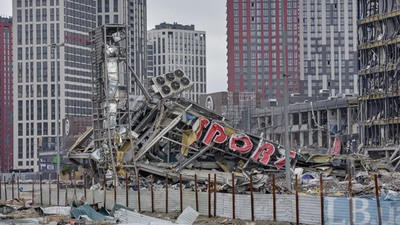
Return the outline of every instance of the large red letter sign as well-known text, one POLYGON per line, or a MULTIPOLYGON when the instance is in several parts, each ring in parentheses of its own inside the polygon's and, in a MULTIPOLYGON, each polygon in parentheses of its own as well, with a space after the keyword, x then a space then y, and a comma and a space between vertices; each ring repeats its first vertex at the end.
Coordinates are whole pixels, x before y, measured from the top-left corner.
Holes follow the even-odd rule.
POLYGON ((240 134, 234 133, 230 138, 229 144, 229 148, 233 150, 234 151, 238 151, 242 153, 247 153, 252 150, 253 146, 253 144, 250 139, 246 134, 240 134))
POLYGON ((259 162, 264 165, 267 165, 270 160, 271 155, 274 154, 275 150, 275 146, 270 143, 266 142, 266 143, 262 145, 258 148, 256 150, 252 155, 251 157, 255 163, 256 162, 260 161, 259 162), (259 159, 261 155, 261 157, 263 158, 259 159))
POLYGON ((210 145, 213 140, 216 143, 222 143, 226 141, 227 137, 227 136, 224 129, 220 124, 216 123, 212 123, 209 128, 203 140, 203 143, 207 145, 210 145))
POLYGON ((195 131, 196 135, 196 140, 199 140, 200 136, 201 137, 203 129, 204 129, 209 125, 210 121, 207 119, 203 118, 199 118, 195 123, 193 126, 193 130, 195 131))
MULTIPOLYGON (((275 167, 278 169, 282 168, 285 164, 285 157, 282 158, 278 160, 274 163, 275 167)), ((290 158, 295 158, 296 156, 296 152, 292 151, 290 153, 290 158)))

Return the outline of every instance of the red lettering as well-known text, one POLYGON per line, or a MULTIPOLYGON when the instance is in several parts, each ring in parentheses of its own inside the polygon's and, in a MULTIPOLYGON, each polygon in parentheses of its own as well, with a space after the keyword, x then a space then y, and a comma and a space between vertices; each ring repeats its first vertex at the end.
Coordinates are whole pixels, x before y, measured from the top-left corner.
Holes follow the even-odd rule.
MULTIPOLYGON (((278 169, 282 168, 285 164, 285 157, 282 158, 278 160, 274 163, 275 167, 278 169)), ((296 156, 296 152, 292 151, 290 153, 290 158, 295 158, 296 156)))
POLYGON ((264 165, 267 165, 270 160, 271 156, 271 155, 275 153, 275 146, 272 144, 267 142, 258 148, 256 150, 252 155, 251 158, 252 158, 254 162, 259 162, 264 165), (260 159, 258 158, 263 157, 260 159))
POLYGON ((200 140, 199 139, 201 136, 203 129, 204 129, 209 125, 210 121, 207 119, 203 118, 199 118, 196 122, 193 128, 194 128, 193 130, 195 131, 196 135, 196 140, 200 140))
POLYGON ((253 146, 253 144, 250 139, 246 134, 239 134, 235 133, 230 137, 229 144, 229 148, 233 150, 234 151, 238 151, 242 153, 247 153, 252 150, 253 146))
POLYGON ((222 143, 226 141, 227 137, 227 136, 224 129, 220 124, 216 123, 212 123, 208 129, 208 130, 203 140, 203 143, 207 145, 210 145, 212 141, 216 143, 222 143))

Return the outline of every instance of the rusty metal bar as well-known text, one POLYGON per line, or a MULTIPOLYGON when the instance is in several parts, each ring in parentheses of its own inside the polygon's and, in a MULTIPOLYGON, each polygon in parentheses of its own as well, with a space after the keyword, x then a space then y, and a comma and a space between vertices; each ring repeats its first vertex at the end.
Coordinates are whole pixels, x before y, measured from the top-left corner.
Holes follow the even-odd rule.
POLYGON ((353 209, 352 192, 352 178, 351 173, 347 174, 349 175, 348 180, 348 184, 349 200, 349 212, 350 224, 352 225, 354 224, 353 219, 353 209))
POLYGON ((217 183, 216 174, 214 174, 214 184, 213 182, 214 188, 214 209, 213 207, 214 213, 214 217, 216 217, 216 206, 217 200, 216 196, 217 188, 217 183))
POLYGON ((273 199, 273 221, 275 222, 277 221, 276 208, 276 191, 275 178, 275 174, 273 174, 272 177, 272 191, 273 197, 272 195, 273 199))
MULTIPOLYGON (((51 182, 52 184, 51 179, 51 174, 49 174, 49 206, 51 206, 51 182)), ((86 200, 86 195, 85 198, 86 200)))
POLYGON ((11 188, 12 195, 12 199, 14 199, 14 181, 15 183, 14 179, 15 179, 13 175, 11 182, 12 190, 11 188))
POLYGON ((114 197, 113 195, 114 199, 114 204, 117 204, 117 182, 116 175, 113 176, 114 180, 113 178, 114 186, 113 184, 114 188, 114 197))
POLYGON ((299 225, 299 202, 298 187, 298 176, 299 175, 295 174, 295 191, 296 207, 296 224, 299 225))
POLYGON ((73 178, 74 182, 74 197, 76 197, 76 175, 75 171, 73 172, 74 180, 73 178))
POLYGON ((232 175, 232 218, 235 219, 235 176, 233 172, 232 175))
POLYGON ((6 177, 4 177, 4 186, 5 192, 4 190, 5 197, 5 201, 7 201, 7 186, 6 177))
POLYGON ((40 185, 39 183, 40 193, 40 205, 43 206, 43 193, 42 184, 42 180, 41 175, 39 175, 39 179, 40 185))
POLYGON ((2 199, 1 185, 2 183, 1 184, 2 180, 0 176, 0 199, 2 199))
POLYGON ((84 182, 83 186, 84 192, 84 196, 86 202, 87 200, 87 188, 86 190, 87 186, 87 178, 85 173, 83 176, 84 182))
POLYGON ((197 179, 197 175, 196 173, 194 177, 195 183, 195 195, 196 207, 196 211, 199 211, 198 196, 198 188, 197 179))
POLYGON ((104 177, 103 188, 104 192, 103 199, 103 207, 106 208, 106 175, 104 172, 104 177))
POLYGON ((137 176, 137 180, 138 194, 138 211, 141 212, 141 207, 140 192, 140 175, 138 170, 137 176))
POLYGON ((382 225, 382 222, 381 209, 379 195, 379 190, 378 179, 377 174, 374 174, 375 191, 377 204, 377 209, 378 221, 379 225, 382 225))
POLYGON ((151 177, 151 210, 153 214, 154 212, 154 190, 153 186, 154 182, 154 178, 152 174, 151 177))
MULTIPOLYGON (((32 186, 32 196, 31 194, 32 198, 32 207, 34 204, 34 197, 35 187, 34 189, 35 183, 35 179, 33 179, 32 186)), ((7 198, 6 199, 7 201, 7 198)))
POLYGON ((251 221, 254 221, 254 200, 253 185, 253 181, 252 174, 250 174, 250 192, 251 208, 251 221))
POLYGON ((320 197, 321 213, 321 225, 324 225, 324 199, 323 186, 323 182, 322 175, 321 173, 319 178, 320 180, 320 197))
POLYGON ((65 182, 65 206, 68 206, 68 184, 69 183, 65 182))
POLYGON ((166 175, 166 213, 168 213, 168 175, 166 175))
POLYGON ((211 197, 210 188, 211 184, 209 183, 211 183, 210 174, 208 174, 208 217, 211 218, 211 197))
POLYGON ((183 197, 182 182, 182 175, 181 173, 179 178, 180 180, 180 212, 183 212, 183 201, 182 203, 183 197))
POLYGON ((57 173, 57 204, 59 207, 60 203, 59 205, 60 195, 60 185, 59 180, 60 182, 59 177, 59 176, 57 173))
MULTIPOLYGON (((17 180, 17 184, 18 194, 18 199, 20 199, 20 189, 19 191, 20 185, 20 179, 18 176, 17 180)), ((1 178, 0 180, 0 188, 1 186, 1 178)), ((1 195, 0 193, 0 197, 1 199, 1 195)))
POLYGON ((128 184, 128 173, 125 173, 125 199, 127 209, 129 206, 128 199, 129 199, 128 196, 128 187, 129 189, 128 184))

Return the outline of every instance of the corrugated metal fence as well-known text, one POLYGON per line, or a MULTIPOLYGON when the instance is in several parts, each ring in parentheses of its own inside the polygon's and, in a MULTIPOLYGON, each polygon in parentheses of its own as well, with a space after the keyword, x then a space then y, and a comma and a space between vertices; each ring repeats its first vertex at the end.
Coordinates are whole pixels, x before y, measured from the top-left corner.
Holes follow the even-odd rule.
MULTIPOLYGON (((251 207, 251 194, 235 194, 235 217, 239 219, 251 220, 253 211, 254 220, 274 220, 273 212, 275 204, 276 215, 276 221, 281 221, 296 222, 296 208, 298 208, 298 214, 299 222, 303 224, 330 224, 334 225, 359 224, 379 224, 377 202, 375 198, 364 198, 330 197, 323 197, 323 221, 321 221, 321 198, 317 196, 299 195, 296 202, 296 195, 287 195, 277 194, 275 203, 274 205, 273 194, 266 194, 254 193, 253 207, 251 207), (350 211, 350 200, 353 206, 350 211), (354 222, 349 223, 352 217, 354 222)), ((232 218, 233 214, 232 194, 228 193, 216 193, 216 201, 214 201, 214 192, 198 192, 197 205, 196 202, 196 195, 194 191, 184 189, 182 192, 182 205, 183 209, 189 206, 196 210, 196 204, 200 214, 214 216, 214 211, 217 216, 232 218)), ((14 189, 14 199, 19 197, 32 200, 32 188, 33 190, 33 200, 36 205, 57 205, 57 185, 42 184, 42 188, 37 184, 21 184, 19 193, 16 185, 12 186, 3 182, 0 190, 1 200, 11 200, 14 189)), ((117 191, 111 190, 106 191, 106 193, 102 190, 86 190, 86 200, 90 203, 98 203, 106 206, 110 210, 116 203, 137 209, 139 208, 138 199, 138 192, 131 189, 127 190, 128 198, 126 196, 126 189, 117 187, 117 191)), ((140 207, 141 211, 147 211, 166 212, 166 198, 167 194, 165 189, 160 189, 153 192, 153 198, 150 190, 140 190, 140 207)), ((400 201, 380 201, 380 208, 382 224, 400 224, 400 201)), ((85 193, 83 189, 73 188, 59 190, 58 205, 65 205, 75 199, 80 199, 85 193)), ((181 194, 180 190, 168 189, 168 212, 180 211, 181 205, 181 194)))

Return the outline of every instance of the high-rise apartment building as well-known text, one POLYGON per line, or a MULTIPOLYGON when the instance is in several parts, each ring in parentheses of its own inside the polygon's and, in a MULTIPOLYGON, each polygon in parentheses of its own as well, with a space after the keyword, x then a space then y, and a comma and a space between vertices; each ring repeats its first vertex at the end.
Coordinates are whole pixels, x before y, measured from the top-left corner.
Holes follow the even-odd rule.
POLYGON ((13 168, 13 158, 12 160, 13 152, 13 132, 12 134, 13 126, 13 120, 12 107, 13 103, 12 94, 12 18, 4 17, 0 17, 0 52, 3 54, 0 54, 0 172, 4 172, 8 171, 13 168))
MULTIPOLYGON (((146 58, 147 50, 147 0, 96 0, 97 16, 97 27, 106 24, 127 24, 129 28, 129 40, 131 60, 130 65, 138 77, 142 80, 147 77, 147 56, 146 58)), ((134 84, 133 78, 131 81, 131 92, 139 91, 134 84)))
POLYGON ((320 92, 328 92, 332 96, 340 94, 358 93, 357 62, 357 2, 349 0, 333 1, 321 0, 323 1, 299 0, 300 54, 300 85, 299 94, 306 96, 317 96, 320 92))
MULTIPOLYGON (((361 142, 370 155, 376 157, 387 157, 394 152, 398 154, 397 150, 400 144, 400 39, 399 37, 400 5, 398 1, 382 1, 358 0, 358 7, 359 18, 358 23, 358 31, 359 85, 360 93, 359 102, 360 134, 361 142)), ((397 169, 400 164, 396 154, 395 157, 391 158, 393 166, 397 169)))
POLYGON ((191 91, 183 94, 184 97, 196 102, 198 101, 199 94, 206 93, 206 31, 196 31, 194 25, 184 25, 176 23, 171 24, 165 23, 161 23, 153 29, 148 31, 148 43, 153 45, 153 58, 152 62, 153 66, 151 70, 155 76, 171 72, 177 69, 182 69, 185 73, 192 81, 194 85, 191 91))
MULTIPOLYGON (((62 120, 69 116, 87 116, 91 120, 92 109, 91 96, 92 82, 89 37, 88 32, 96 26, 96 1, 90 0, 32 0, 28 1, 16 0, 13 3, 13 38, 14 42, 13 49, 13 80, 14 144, 14 151, 13 160, 15 169, 38 171, 39 157, 41 163, 53 163, 57 153, 56 132, 59 136, 63 134, 62 120), (60 128, 58 133, 56 127, 60 128)), ((60 152, 64 150, 60 142, 60 152)))
POLYGON ((298 26, 298 1, 294 0, 281 1, 279 0, 227 0, 227 51, 228 73, 228 92, 255 92, 260 93, 263 99, 273 99, 283 97, 284 81, 287 75, 288 92, 298 92, 299 82, 299 49, 298 26))

